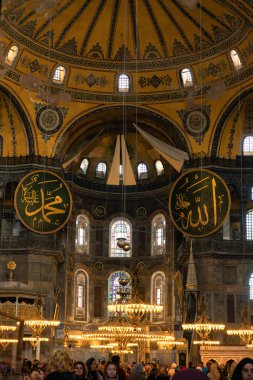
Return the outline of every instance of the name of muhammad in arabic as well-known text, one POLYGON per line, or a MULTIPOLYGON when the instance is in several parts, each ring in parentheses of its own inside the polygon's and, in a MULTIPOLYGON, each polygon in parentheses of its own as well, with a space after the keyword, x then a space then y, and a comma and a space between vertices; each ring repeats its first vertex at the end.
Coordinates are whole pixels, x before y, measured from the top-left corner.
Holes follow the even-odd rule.
MULTIPOLYGON (((176 194, 175 210, 181 210, 177 222, 181 222, 181 225, 184 230, 191 228, 197 228, 200 232, 203 227, 207 225, 212 221, 214 226, 218 225, 217 224, 217 214, 222 212, 223 198, 225 194, 217 195, 216 188, 216 179, 208 176, 204 178, 189 186, 189 177, 186 178, 184 184, 178 189, 182 191, 176 194), (204 190, 204 188, 206 192, 211 190, 212 198, 212 204, 211 211, 213 214, 209 214, 208 207, 204 202, 201 210, 200 206, 201 202, 201 197, 198 193, 204 190), (191 194, 193 199, 190 203, 189 198, 186 193, 191 194), (188 211, 189 207, 191 209, 188 211)), ((197 174, 194 179, 198 179, 197 174)))
POLYGON ((37 221, 37 217, 35 215, 41 213, 41 217, 38 222, 38 225, 43 224, 43 222, 54 224, 59 224, 59 220, 54 221, 53 222, 49 216, 54 215, 65 214, 67 208, 69 204, 63 203, 62 197, 56 193, 63 188, 63 184, 57 179, 38 182, 39 178, 39 175, 35 175, 31 178, 31 182, 26 184, 22 184, 22 191, 21 202, 26 205, 25 209, 24 211, 27 217, 33 217, 33 224, 37 221), (46 184, 51 184, 55 183, 56 187, 52 190, 46 190, 46 195, 42 186, 46 187, 46 184), (53 206, 57 206, 62 205, 64 209, 59 208, 53 206), (34 189, 35 184, 38 189, 34 189))

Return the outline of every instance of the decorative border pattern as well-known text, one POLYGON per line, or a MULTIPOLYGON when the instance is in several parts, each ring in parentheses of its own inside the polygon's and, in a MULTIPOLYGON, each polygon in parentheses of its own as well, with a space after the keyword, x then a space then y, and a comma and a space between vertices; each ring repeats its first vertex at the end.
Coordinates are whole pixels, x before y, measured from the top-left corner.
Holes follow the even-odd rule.
MULTIPOLYGON (((67 55, 62 52, 47 48, 41 44, 23 35, 7 22, 4 18, 0 23, 0 27, 5 31, 8 36, 29 49, 45 57, 77 66, 107 70, 119 70, 124 64, 124 63, 102 60, 91 60, 76 56, 67 55)), ((207 58, 217 54, 228 50, 229 48, 234 46, 234 34, 214 46, 200 52, 189 54, 183 56, 169 57, 159 60, 151 61, 153 60, 128 62, 128 70, 140 70, 170 68, 174 66, 180 66, 194 63, 197 61, 202 61, 207 58)), ((238 43, 251 27, 250 23, 245 22, 236 33, 238 43)))

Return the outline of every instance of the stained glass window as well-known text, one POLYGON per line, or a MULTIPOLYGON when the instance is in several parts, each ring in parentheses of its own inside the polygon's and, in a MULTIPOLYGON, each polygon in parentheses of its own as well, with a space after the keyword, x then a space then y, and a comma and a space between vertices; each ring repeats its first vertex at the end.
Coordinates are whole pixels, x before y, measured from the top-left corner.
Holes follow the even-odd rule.
POLYGON ((164 215, 160 214, 158 214, 153 218, 152 223, 152 255, 166 254, 166 221, 164 215))
POLYGON ((119 294, 117 294, 117 292, 121 286, 119 283, 119 279, 122 277, 124 277, 128 279, 129 281, 129 285, 126 286, 126 289, 128 289, 130 294, 131 294, 131 288, 130 279, 130 275, 126 272, 122 271, 118 271, 111 274, 108 281, 108 299, 109 303, 113 303, 114 302, 119 298, 120 298, 119 294))
POLYGON ((76 219, 76 227, 75 246, 76 252, 88 254, 89 252, 89 222, 88 218, 84 215, 78 215, 76 219))
POLYGON ((114 219, 111 223, 110 228, 110 256, 113 257, 129 257, 133 254, 131 253, 132 239, 132 228, 130 222, 126 219, 120 218, 115 220, 114 219), (129 251, 125 251, 121 248, 118 247, 117 244, 119 238, 123 238, 127 240, 126 241, 130 243, 130 249, 129 251))

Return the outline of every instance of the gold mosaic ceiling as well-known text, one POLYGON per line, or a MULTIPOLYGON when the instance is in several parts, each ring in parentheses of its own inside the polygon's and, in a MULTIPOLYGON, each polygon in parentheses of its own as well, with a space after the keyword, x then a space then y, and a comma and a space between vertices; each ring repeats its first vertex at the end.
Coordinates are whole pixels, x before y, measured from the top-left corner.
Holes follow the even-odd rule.
POLYGON ((199 0, 196 7, 188 7, 195 2, 190 1, 180 0, 57 0, 43 0, 43 2, 35 0, 8 0, 4 5, 5 16, 1 23, 2 28, 15 40, 31 49, 54 59, 80 65, 94 61, 93 67, 99 59, 117 62, 155 60, 159 66, 160 58, 167 60, 172 64, 178 64, 189 61, 194 62, 226 50, 229 46, 233 46, 243 38, 253 19, 251 0, 199 0), (76 56, 76 61, 71 61, 70 56, 76 56))

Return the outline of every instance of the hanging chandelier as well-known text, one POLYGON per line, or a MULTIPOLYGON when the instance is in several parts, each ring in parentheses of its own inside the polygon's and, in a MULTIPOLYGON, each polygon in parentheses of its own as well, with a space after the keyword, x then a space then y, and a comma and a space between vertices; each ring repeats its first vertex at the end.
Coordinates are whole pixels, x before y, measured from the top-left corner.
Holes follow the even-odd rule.
POLYGON ((220 345, 220 341, 208 340, 197 340, 193 341, 194 346, 195 345, 206 346, 213 346, 220 345))
POLYGON ((198 319, 195 323, 189 324, 182 324, 183 331, 184 330, 191 330, 196 331, 202 341, 207 341, 211 342, 211 340, 209 336, 212 331, 220 331, 225 329, 225 325, 221 324, 211 323, 205 313, 207 306, 204 300, 203 296, 200 303, 199 310, 200 314, 198 319))
POLYGON ((0 343, 4 351, 5 351, 9 344, 16 343, 18 343, 18 340, 16 339, 2 337, 1 339, 0 337, 0 343))
POLYGON ((16 331, 17 327, 12 325, 0 325, 0 333, 5 332, 11 332, 16 331))
POLYGON ((32 336, 30 337, 23 337, 23 341, 26 342, 30 342, 34 350, 35 350, 39 343, 42 342, 48 342, 49 340, 49 338, 40 337, 32 336))
POLYGON ((116 293, 119 295, 119 299, 116 300, 115 303, 107 305, 108 311, 111 313, 122 315, 122 314, 127 316, 131 324, 137 325, 151 313, 161 313, 163 310, 163 306, 155 304, 146 304, 139 298, 138 293, 138 287, 139 281, 137 275, 137 271, 134 271, 131 283, 132 287, 132 295, 131 297, 129 286, 129 278, 124 277, 118 281, 121 286, 116 293))
POLYGON ((245 305, 241 313, 242 321, 243 321, 239 329, 233 329, 227 330, 227 334, 230 335, 232 335, 239 336, 245 346, 247 346, 247 347, 251 345, 253 340, 253 331, 250 323, 248 323, 249 315, 248 309, 248 305, 245 305))
POLYGON ((39 337, 46 327, 56 327, 60 325, 60 321, 51 320, 41 319, 33 319, 29 320, 25 320, 24 323, 25 325, 30 327, 31 328, 33 332, 33 336, 38 337, 39 337))

